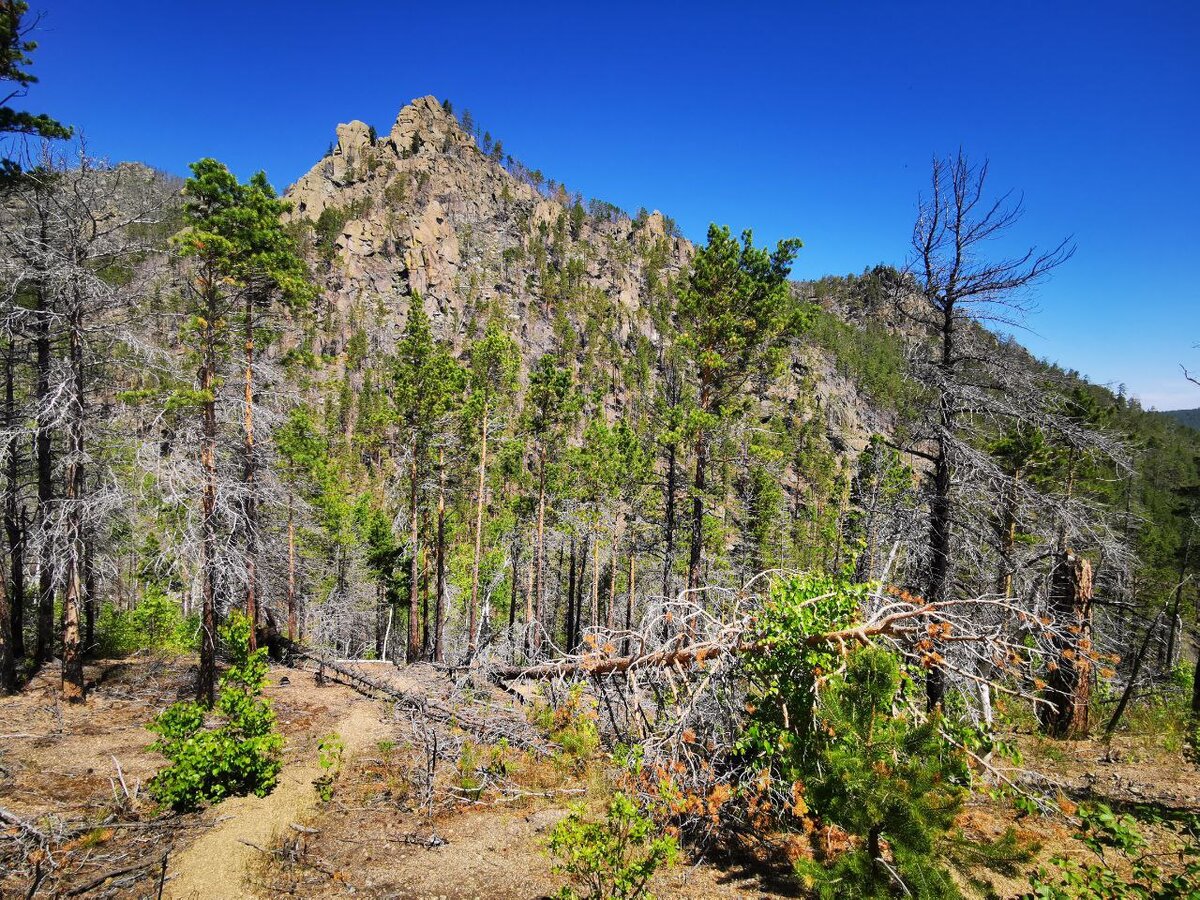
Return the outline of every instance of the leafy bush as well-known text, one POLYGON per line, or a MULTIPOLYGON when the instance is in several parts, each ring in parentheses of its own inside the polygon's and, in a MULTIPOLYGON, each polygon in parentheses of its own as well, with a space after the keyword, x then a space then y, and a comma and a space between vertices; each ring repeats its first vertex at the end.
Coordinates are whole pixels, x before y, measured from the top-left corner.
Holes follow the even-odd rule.
POLYGON ((1171 900, 1200 897, 1200 818, 1194 815, 1185 820, 1171 823, 1146 813, 1146 818, 1174 828, 1182 842, 1177 858, 1183 864, 1170 873, 1160 866, 1160 860, 1177 854, 1164 854, 1160 848, 1151 848, 1139 829, 1137 819, 1130 814, 1119 815, 1104 804, 1080 806, 1081 831, 1075 835, 1094 855, 1094 860, 1080 861, 1060 856, 1052 858, 1053 871, 1041 866, 1031 877, 1031 891, 1024 900, 1124 900, 1131 897, 1140 900, 1171 900))
POLYGON ((318 795, 322 801, 327 802, 332 798, 334 785, 340 773, 345 748, 345 744, 340 735, 334 732, 322 738, 318 744, 318 761, 323 773, 314 782, 318 795))
POLYGON ((836 649, 828 645, 808 646, 803 637, 852 626, 873 586, 869 584, 853 584, 828 575, 806 574, 775 584, 754 624, 753 641, 765 651, 744 656, 742 663, 749 685, 750 719, 738 741, 739 753, 773 768, 775 776, 788 784, 805 776, 811 758, 817 678, 835 668, 837 659, 836 649))
POLYGON ((660 867, 673 864, 678 853, 674 838, 666 835, 654 837, 657 826, 624 793, 615 793, 608 804, 605 819, 600 822, 587 822, 583 805, 573 807, 568 815, 554 829, 549 840, 549 848, 556 857, 555 871, 568 877, 573 884, 563 887, 555 896, 561 900, 631 900, 635 898, 654 898, 647 890, 648 882, 660 867))
POLYGON ((191 810, 205 803, 216 803, 229 796, 251 794, 263 797, 273 789, 281 764, 282 737, 275 729, 275 717, 268 700, 261 696, 267 670, 266 649, 249 652, 250 623, 243 615, 234 612, 220 634, 231 657, 231 665, 221 678, 214 723, 202 703, 178 702, 154 719, 147 729, 159 735, 150 748, 161 753, 172 763, 157 773, 149 784, 151 795, 160 802, 177 810, 191 810))
POLYGON ((534 705, 529 715, 530 721, 547 737, 561 747, 564 755, 577 762, 584 762, 592 756, 599 747, 600 741, 594 701, 584 695, 584 685, 575 685, 568 692, 566 699, 558 707, 540 702, 534 705))
POLYGON ((96 629, 99 654, 104 657, 120 657, 144 648, 182 653, 196 650, 199 621, 196 615, 184 617, 177 602, 161 590, 152 587, 147 590, 140 603, 131 610, 123 611, 106 604, 101 610, 96 629))
MULTIPOLYGON (((852 627, 874 586, 825 575, 804 575, 776 585, 754 624, 754 640, 765 652, 746 655, 741 664, 748 677, 748 721, 736 745, 752 781, 741 786, 753 823, 769 827, 768 816, 785 825, 802 818, 840 836, 840 850, 817 846, 815 859, 800 859, 795 868, 807 888, 822 898, 883 897, 907 893, 924 898, 959 897, 946 865, 959 855, 952 828, 971 779, 965 755, 942 735, 943 721, 909 705, 901 688, 904 676, 895 654, 878 646, 863 647, 845 657, 839 647, 826 643, 808 645, 806 637, 852 627)), ((1008 834, 994 846, 981 847, 980 860, 1006 865, 1021 855, 1008 834)))

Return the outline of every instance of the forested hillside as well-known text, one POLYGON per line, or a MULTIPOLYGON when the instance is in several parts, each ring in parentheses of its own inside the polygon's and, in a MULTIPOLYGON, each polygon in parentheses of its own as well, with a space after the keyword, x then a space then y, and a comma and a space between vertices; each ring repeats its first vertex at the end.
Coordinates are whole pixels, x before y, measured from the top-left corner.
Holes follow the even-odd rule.
MULTIPOLYGON (((387 134, 360 122, 339 125, 327 154, 280 196, 261 174, 241 183, 219 160, 198 160, 185 181, 134 164, 111 165, 58 141, 5 176, 0 211, 3 564, 0 586, 0 684, 13 706, 57 685, 56 700, 111 710, 110 672, 157 736, 149 803, 116 769, 111 806, 69 817, 31 799, 35 755, 0 755, 0 777, 21 790, 5 801, 4 890, 83 887, 96 874, 74 850, 116 842, 103 889, 147 896, 159 869, 115 871, 152 855, 122 843, 141 825, 173 829, 230 795, 268 795, 299 745, 314 759, 312 808, 411 815, 411 842, 437 853, 453 809, 587 795, 592 807, 559 815, 545 840, 563 879, 596 896, 640 896, 677 853, 742 852, 801 892, 837 896, 1196 896, 1194 757, 1200 708, 1196 525, 1200 516, 1200 433, 1030 354, 1010 335, 1031 290, 1071 258, 1070 244, 1002 259, 986 241, 1017 226, 1017 208, 962 154, 937 161, 919 205, 911 259, 806 283, 791 278, 799 240, 765 247, 715 224, 696 246, 662 212, 628 212, 545 177, 444 101, 425 96, 403 107, 387 134), (1092 746, 1150 729, 1176 772, 1168 796, 1109 795, 1038 767, 1092 746), (306 737, 333 701, 299 700, 302 668, 393 704, 388 730, 306 737), (1090 846, 1109 848, 1142 894, 1104 893, 1109 862, 1080 855, 1090 846), (1005 827, 965 834, 978 801, 1005 827), (1154 805, 1141 826, 1102 804, 1154 805), (1151 862, 1138 855, 1139 827, 1166 850, 1151 862), (149 655, 162 667, 131 688, 128 673, 149 655), (261 698, 268 680, 282 719, 261 698)), ((324 870, 315 828, 286 819, 271 840, 272 890, 322 892, 303 878, 324 870)), ((505 884, 496 896, 530 896, 529 884, 505 884)))
POLYGON ((1200 428, 1200 409, 1189 409, 1185 410, 1174 410, 1162 413, 1191 428, 1196 429, 1200 428))

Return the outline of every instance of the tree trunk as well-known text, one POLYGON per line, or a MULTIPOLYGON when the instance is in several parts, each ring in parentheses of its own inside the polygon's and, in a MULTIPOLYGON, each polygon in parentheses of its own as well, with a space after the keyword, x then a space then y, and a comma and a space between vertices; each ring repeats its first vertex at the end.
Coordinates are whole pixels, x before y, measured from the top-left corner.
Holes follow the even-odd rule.
POLYGON ((592 576, 590 610, 590 626, 595 629, 599 624, 599 584, 600 578, 599 555, 600 540, 598 534, 593 538, 592 545, 593 554, 592 563, 592 576))
POLYGON ((1192 539, 1191 521, 1189 518, 1178 575, 1178 582, 1174 592, 1172 607, 1168 623, 1168 636, 1163 663, 1165 668, 1172 668, 1175 663, 1175 650, 1177 635, 1181 630, 1181 623, 1179 614, 1183 592, 1187 577, 1186 573, 1190 554, 1192 539))
MULTIPOLYGON (((633 614, 635 599, 635 568, 636 552, 631 538, 629 552, 629 561, 625 616, 625 629, 627 633, 632 631, 633 614)), ((621 654, 626 657, 630 651, 630 640, 628 636, 624 639, 621 654)))
MULTIPOLYGON (((488 408, 485 402, 482 413, 481 436, 481 448, 478 477, 474 556, 473 557, 471 597, 468 614, 468 656, 473 656, 477 649, 477 620, 479 577, 482 551, 482 529, 485 500, 488 426, 488 408)), ((514 568, 514 598, 516 572, 514 568)))
POLYGON ((38 618, 36 658, 43 663, 52 659, 54 651, 54 595, 52 547, 47 532, 49 521, 49 506, 53 498, 51 429, 44 419, 47 411, 43 407, 49 400, 49 385, 51 361, 50 328, 50 313, 45 288, 40 285, 37 294, 36 337, 36 367, 35 390, 38 409, 38 417, 35 446, 38 487, 38 501, 39 559, 38 618))
MULTIPOLYGON (((421 575, 422 620, 420 653, 419 658, 425 660, 430 658, 432 651, 430 623, 430 564, 429 553, 422 554, 421 575)), ((423 524, 425 533, 428 534, 430 524, 426 515, 423 524)))
POLYGON ((1002 522, 1001 568, 997 578, 997 591, 1003 598, 1011 598, 1013 585, 1012 553, 1015 547, 1016 535, 1016 481, 1022 476, 1019 467, 1013 474, 1014 483, 1007 488, 1003 505, 1002 522))
POLYGON ((255 444, 253 412, 253 380, 255 343, 253 329, 254 291, 246 291, 246 299, 244 389, 244 475, 246 530, 246 595, 245 599, 246 615, 250 622, 249 649, 253 652, 257 647, 256 633, 258 620, 257 595, 258 515, 257 498, 255 444))
POLYGON ((674 559, 675 519, 676 493, 677 489, 676 478, 676 463, 677 445, 673 443, 667 446, 666 479, 664 506, 664 557, 662 579, 662 593, 664 598, 670 597, 671 591, 672 572, 674 559))
POLYGON ((1196 664, 1194 669, 1193 692, 1191 702, 1191 714, 1193 718, 1200 719, 1200 648, 1198 648, 1196 664))
POLYGON ((1083 738, 1087 736, 1091 680, 1091 632, 1092 568, 1087 560, 1068 551, 1058 556, 1052 577, 1050 602, 1057 630, 1055 642, 1057 651, 1056 666, 1049 674, 1044 697, 1045 703, 1039 706, 1042 727, 1052 736, 1060 738, 1083 738))
POLYGON ((616 622, 616 613, 615 609, 616 603, 617 561, 617 543, 616 530, 614 526, 612 540, 610 546, 610 561, 609 584, 607 607, 606 625, 609 631, 615 630, 616 622))
POLYGON ((15 693, 17 689, 17 685, 12 626, 12 617, 8 605, 9 601, 6 581, 0 563, 0 696, 15 693))
POLYGON ((568 588, 566 595, 565 643, 567 652, 573 652, 575 648, 573 641, 576 626, 575 621, 575 605, 574 601, 576 584, 576 549, 575 536, 571 535, 568 562, 568 588))
MULTIPOLYGON (((944 602, 948 594, 949 563, 951 544, 951 474, 943 440, 938 440, 939 449, 934 461, 934 494, 930 503, 930 553, 928 579, 925 599, 932 603, 944 602)), ((932 710, 943 705, 945 693, 945 673, 939 662, 936 641, 927 661, 926 686, 927 709, 932 710)))
POLYGON ((410 464, 410 539, 411 545, 408 643, 405 661, 411 663, 416 661, 420 653, 420 626, 419 589, 420 565, 418 495, 418 479, 417 448, 413 446, 410 464))
POLYGON ((536 579, 536 562, 535 553, 530 556, 527 574, 525 600, 525 612, 524 616, 525 630, 524 648, 527 655, 532 651, 532 637, 533 631, 532 624, 534 617, 534 594, 536 579))
POLYGON ((703 539, 704 495, 706 488, 707 438, 706 431, 702 427, 697 434, 695 448, 696 456, 693 489, 692 530, 690 547, 687 586, 688 590, 694 592, 700 587, 701 579, 700 571, 703 539))
POLYGON ((520 552, 519 542, 515 533, 510 546, 511 580, 510 589, 510 602, 508 628, 509 639, 513 641, 515 646, 515 634, 516 614, 519 598, 519 575, 518 571, 520 552))
POLYGON ((289 489, 288 504, 288 523, 287 527, 288 541, 288 576, 287 593, 288 639, 293 643, 297 641, 297 604, 295 526, 293 505, 294 501, 289 489))
MULTIPOLYGON (((439 488, 436 530, 436 595, 434 619, 433 655, 435 663, 444 663, 445 597, 446 580, 445 575, 445 549, 446 475, 445 471, 444 448, 439 448, 438 464, 439 468, 439 488)), ((477 590, 477 568, 473 572, 474 590, 477 590)), ((475 566, 479 561, 477 556, 475 566)))
POLYGON ((539 631, 543 619, 544 569, 544 536, 546 477, 546 457, 544 450, 539 452, 539 471, 538 475, 539 495, 536 534, 536 557, 533 605, 534 645, 539 650, 543 644, 539 631))
POLYGON ((80 298, 76 295, 69 325, 70 392, 68 414, 68 462, 65 474, 64 497, 66 504, 66 532, 65 536, 66 566, 66 581, 63 606, 63 617, 61 685, 63 698, 69 703, 83 703, 86 698, 81 633, 83 543, 84 426, 85 421, 82 328, 80 298))
POLYGON ((215 298, 210 298, 205 335, 204 357, 200 371, 200 389, 203 397, 201 462, 203 471, 201 563, 202 578, 201 643, 201 659, 197 690, 198 701, 211 707, 215 699, 216 649, 216 585, 217 579, 216 538, 216 444, 217 430, 214 392, 215 388, 216 354, 214 329, 216 319, 215 298))
POLYGON ((94 544, 91 539, 85 539, 84 548, 84 582, 83 586, 85 602, 85 654, 92 654, 95 649, 95 625, 97 613, 98 600, 95 588, 94 544))
POLYGON ((4 512, 4 524, 7 537, 11 576, 10 611, 11 649, 14 659, 23 658, 26 652, 24 642, 24 553, 25 535, 18 506, 19 477, 18 442, 15 432, 16 418, 14 385, 15 377, 15 356, 13 343, 10 339, 6 349, 5 364, 5 428, 13 435, 7 448, 7 467, 4 512))

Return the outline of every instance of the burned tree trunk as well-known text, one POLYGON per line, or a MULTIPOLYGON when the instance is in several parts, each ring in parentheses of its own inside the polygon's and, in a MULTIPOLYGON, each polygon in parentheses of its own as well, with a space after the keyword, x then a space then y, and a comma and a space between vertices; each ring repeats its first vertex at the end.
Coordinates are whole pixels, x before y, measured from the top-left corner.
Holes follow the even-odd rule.
POLYGON ((1043 697, 1044 703, 1039 707, 1042 729, 1051 735, 1060 738, 1079 738, 1087 736, 1089 725, 1089 706, 1091 685, 1092 571, 1090 562, 1068 550, 1059 555, 1052 576, 1050 603, 1056 626, 1056 653, 1043 697))

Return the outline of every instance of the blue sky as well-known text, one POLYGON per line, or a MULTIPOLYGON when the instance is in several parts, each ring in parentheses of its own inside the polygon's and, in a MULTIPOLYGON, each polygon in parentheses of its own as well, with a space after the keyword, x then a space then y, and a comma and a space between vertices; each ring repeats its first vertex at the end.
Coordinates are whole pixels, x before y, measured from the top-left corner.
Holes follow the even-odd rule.
POLYGON ((449 98, 502 140, 507 151, 572 188, 632 208, 658 208, 675 217, 688 237, 701 240, 710 220, 753 230, 760 241, 798 235, 806 242, 794 272, 801 277, 860 271, 875 262, 904 262, 917 192, 924 186, 931 157, 958 149, 991 160, 994 187, 1022 191, 1027 209, 1012 244, 1048 244, 1073 234, 1078 255, 1037 293, 1039 310, 1020 337, 1032 350, 1162 408, 1200 406, 1200 393, 1181 379, 1180 362, 1200 369, 1200 280, 1192 272, 1200 230, 1200 3, 925 2, 488 4, 365 2, 97 2, 30 0, 44 12, 34 70, 41 79, 25 104, 82 128, 93 152, 185 173, 188 161, 211 154, 245 176, 262 167, 281 190, 317 161, 339 122, 361 119, 386 132, 402 104, 425 93, 449 98))

